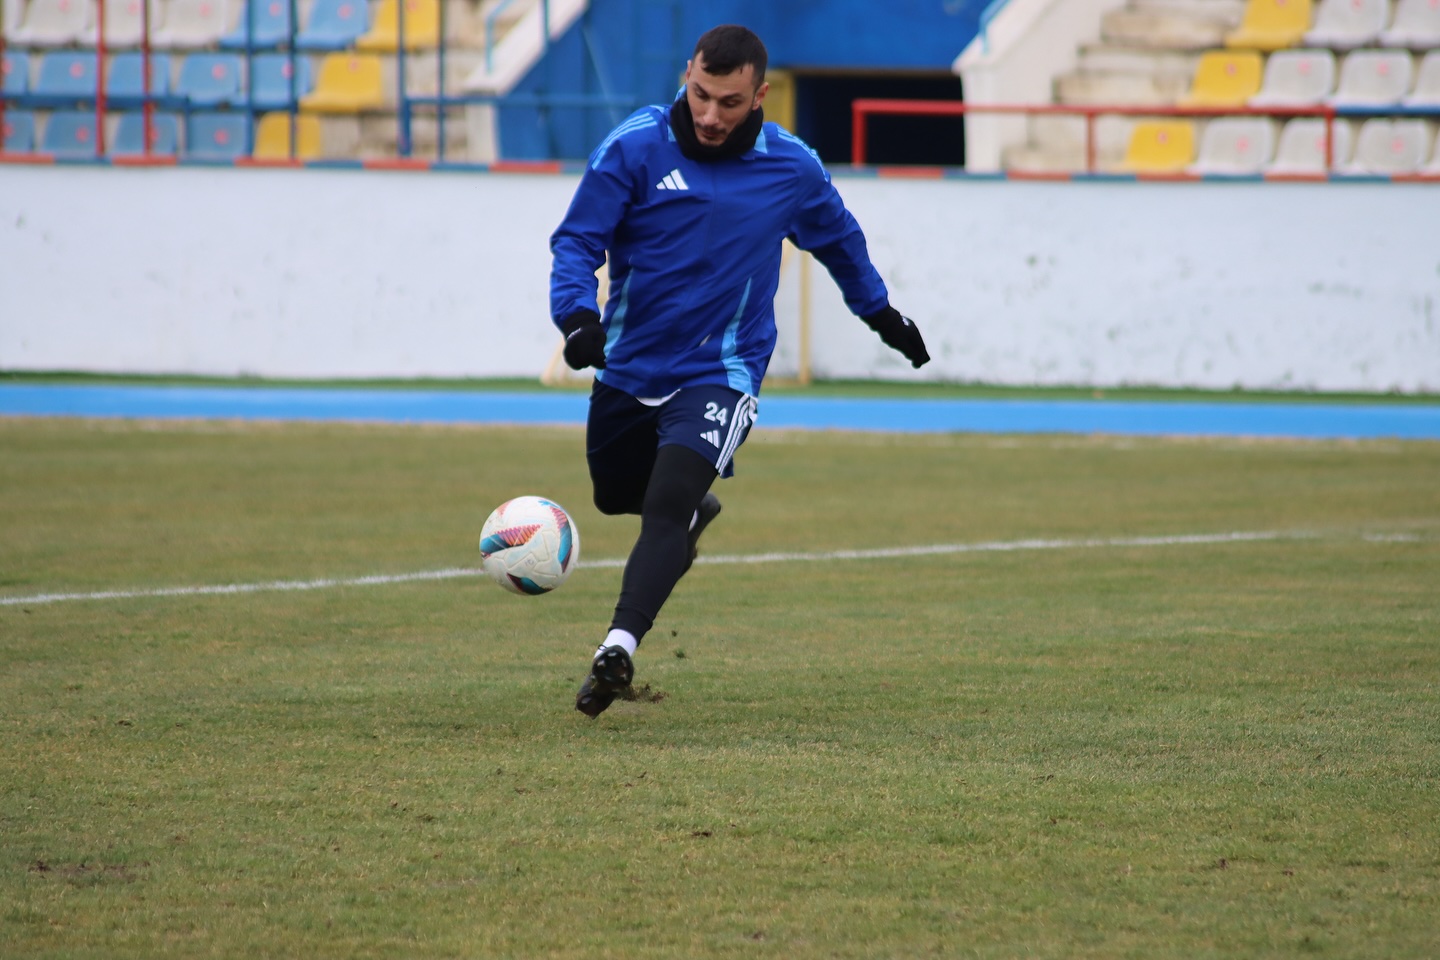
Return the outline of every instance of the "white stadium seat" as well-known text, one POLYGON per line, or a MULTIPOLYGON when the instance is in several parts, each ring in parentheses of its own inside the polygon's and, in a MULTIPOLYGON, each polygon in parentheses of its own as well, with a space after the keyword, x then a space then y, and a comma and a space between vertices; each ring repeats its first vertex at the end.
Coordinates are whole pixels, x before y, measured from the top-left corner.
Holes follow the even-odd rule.
POLYGON ((1265 117, 1232 117, 1210 120, 1203 133, 1196 162, 1190 166, 1189 172, 1200 174, 1243 175, 1260 174, 1271 160, 1275 144, 1275 122, 1265 117))
POLYGON ((1295 49, 1275 52, 1267 59, 1261 90, 1247 102, 1252 106, 1304 106, 1321 104, 1333 92, 1336 74, 1335 55, 1328 49, 1295 49))
MULTIPOLYGON (((1322 118, 1306 118, 1290 120, 1282 130, 1274 159, 1264 172, 1273 175, 1322 175, 1327 172, 1325 135, 1325 122, 1322 118)), ((1331 169, 1338 168, 1349 162, 1352 140, 1352 128, 1346 120, 1336 120, 1333 124, 1333 158, 1331 169)))
POLYGON ((1341 67, 1337 90, 1329 101, 1336 106, 1381 106, 1398 105, 1411 89, 1413 74, 1413 63, 1409 52, 1395 50, 1361 50, 1349 54, 1341 67))
POLYGON ((1353 49, 1374 43, 1385 28, 1389 18, 1389 0, 1323 0, 1316 10, 1313 26, 1305 35, 1303 41, 1307 46, 1329 47, 1339 49, 1353 49))

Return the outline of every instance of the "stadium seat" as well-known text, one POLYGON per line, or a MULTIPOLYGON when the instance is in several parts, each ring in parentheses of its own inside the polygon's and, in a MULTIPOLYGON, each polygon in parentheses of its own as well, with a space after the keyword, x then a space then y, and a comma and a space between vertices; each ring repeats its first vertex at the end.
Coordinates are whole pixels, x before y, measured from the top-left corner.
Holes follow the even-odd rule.
POLYGON ((1381 45, 1416 49, 1428 49, 1440 47, 1440 0, 1398 0, 1390 27, 1381 33, 1379 40, 1381 45))
MULTIPOLYGON (((144 81, 144 58, 141 53, 132 51, 116 55, 111 61, 106 82, 107 98, 118 108, 142 105, 146 91, 144 81)), ((151 53, 150 58, 150 72, 149 93, 152 99, 162 99, 171 95, 171 63, 168 55, 161 53, 151 53)))
POLYGON ((54 51, 46 54, 41 58, 36 79, 32 89, 32 100, 40 105, 59 106, 93 98, 97 91, 97 58, 95 53, 87 51, 54 51))
MULTIPOLYGON (((119 115, 115 134, 109 148, 110 154, 121 156, 145 156, 145 120, 143 111, 127 111, 119 115)), ((176 114, 154 111, 151 117, 149 155, 173 156, 178 152, 179 122, 176 114)))
POLYGON ((1418 68, 1413 91, 1403 99, 1402 104, 1407 107, 1440 107, 1440 50, 1428 52, 1422 59, 1418 68))
MULTIPOLYGON (((273 53, 257 56, 253 62, 253 75, 250 87, 251 104, 253 108, 264 111, 289 109, 291 102, 291 57, 285 53, 273 53)), ((295 77, 294 90, 296 99, 306 96, 314 89, 314 73, 310 58, 303 56, 294 58, 295 77)))
POLYGON ((152 45, 175 49, 201 49, 213 46, 231 28, 231 8, 227 0, 169 0, 163 26, 152 35, 152 45))
POLYGON ((1418 119, 1404 119, 1372 118, 1364 122, 1357 137, 1354 158, 1342 171, 1347 174, 1370 175, 1416 174, 1429 155, 1434 137, 1432 129, 1426 121, 1418 119))
POLYGON ((246 154, 248 147, 248 135, 249 115, 242 112, 196 112, 189 115, 186 135, 185 152, 188 157, 209 160, 233 160, 246 154))
POLYGON ((1428 176, 1440 176, 1440 137, 1436 137, 1432 152, 1432 156, 1429 162, 1420 172, 1428 176))
POLYGON ((1275 122, 1267 118, 1250 116, 1222 118, 1210 121, 1202 133, 1198 159, 1188 168, 1193 174, 1252 175, 1261 173, 1271 160, 1275 144, 1275 122))
MULTIPOLYGON (((405 46, 407 50, 437 47, 439 42, 440 0, 404 0, 405 22, 405 46)), ((399 24, 400 0, 381 0, 376 8, 372 28, 357 40, 356 48, 364 51, 393 53, 400 47, 399 24)))
POLYGON ((30 57, 25 51, 13 50, 6 50, 0 60, 0 92, 14 96, 23 95, 30 90, 30 57))
POLYGON ((1132 130, 1122 166, 1124 170, 1136 173, 1182 173, 1195 160, 1195 128, 1193 122, 1182 120, 1152 120, 1138 122, 1132 130))
POLYGON ((1281 132, 1274 159, 1265 172, 1272 175, 1323 175, 1329 170, 1344 166, 1350 158, 1353 135, 1350 124, 1342 119, 1333 122, 1332 164, 1326 164, 1325 120, 1317 118, 1296 118, 1287 122, 1281 132))
POLYGON ((41 152, 64 158, 93 158, 97 156, 96 134, 96 114, 92 111, 69 110, 51 112, 45 123, 41 144, 41 152))
MULTIPOLYGON (((286 43, 291 33, 289 0, 251 0, 242 7, 235 28, 218 41, 221 49, 242 50, 247 47, 247 34, 251 34, 250 48, 263 50, 274 49, 286 43)), ((297 19, 299 15, 299 8, 297 3, 297 19)))
POLYGON ((369 10, 367 0, 315 0, 305 27, 296 38, 296 48, 307 50, 334 51, 350 49, 369 28, 369 10))
MULTIPOLYGON (((287 113, 267 113, 260 117, 256 130, 253 156, 258 159, 289 159, 291 155, 291 115, 287 113)), ((321 156, 321 138, 320 119, 313 115, 299 114, 294 117, 296 136, 296 159, 310 159, 321 156)))
POLYGON ((327 113, 355 113, 382 109, 385 104, 382 61, 377 55, 338 53, 326 56, 321 64, 313 92, 302 99, 302 109, 310 112, 327 113))
POLYGON ((1311 26, 1312 0, 1247 0, 1240 27, 1225 36, 1225 46, 1232 48, 1245 48, 1271 51, 1296 46, 1311 26))
POLYGON ((1361 50, 1349 54, 1342 65, 1336 91, 1329 100, 1336 107, 1368 107, 1398 105, 1411 90, 1413 75, 1413 64, 1409 52, 1397 50, 1361 50))
POLYGON ((6 109, 3 118, 3 130, 0 130, 0 149, 8 153, 32 153, 35 149, 35 115, 28 111, 6 109))
POLYGON ((2 11, 0 11, 0 36, 8 43, 14 43, 23 18, 24 8, 23 0, 5 0, 2 11))
POLYGON ((1264 63, 1261 54, 1252 50, 1234 50, 1230 51, 1209 51, 1201 55, 1189 94, 1179 102, 1184 106, 1241 106, 1260 91, 1264 63))
POLYGON ((176 87, 176 94, 187 99, 192 106, 202 108, 243 102, 242 70, 243 61, 240 55, 227 53, 195 53, 186 57, 181 67, 176 87))
POLYGON ((62 46, 93 38, 93 3, 89 0, 30 0, 23 20, 10 36, 10 43, 41 47, 62 46))
MULTIPOLYGON (((104 27, 106 46, 123 48, 140 46, 144 36, 145 25, 141 0, 107 0, 105 6, 104 27)), ((149 28, 152 37, 160 30, 163 10, 160 0, 150 0, 149 28)))
POLYGON ((1328 50, 1298 49, 1277 51, 1268 57, 1260 91, 1247 102, 1253 107, 1305 106, 1322 104, 1333 91, 1336 73, 1336 61, 1333 53, 1328 50))
POLYGON ((1303 41, 1306 45, 1346 50, 1362 47, 1375 42, 1386 26, 1389 18, 1390 0, 1322 0, 1315 12, 1314 26, 1305 35, 1303 41))

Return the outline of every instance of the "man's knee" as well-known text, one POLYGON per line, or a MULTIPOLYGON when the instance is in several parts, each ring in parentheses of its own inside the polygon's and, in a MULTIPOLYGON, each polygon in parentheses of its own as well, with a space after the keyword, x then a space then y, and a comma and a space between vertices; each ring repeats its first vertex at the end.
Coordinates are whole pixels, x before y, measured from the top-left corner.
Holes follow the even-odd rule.
POLYGON ((643 505, 644 492, 603 486, 596 484, 593 499, 596 507, 602 514, 611 516, 640 513, 643 505))

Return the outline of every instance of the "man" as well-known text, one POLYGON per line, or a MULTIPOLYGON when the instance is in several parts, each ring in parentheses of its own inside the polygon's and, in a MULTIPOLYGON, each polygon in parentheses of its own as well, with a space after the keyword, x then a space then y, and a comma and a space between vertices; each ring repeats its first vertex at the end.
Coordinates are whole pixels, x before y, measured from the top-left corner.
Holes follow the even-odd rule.
POLYGON ((850 308, 917 368, 930 359, 917 327, 889 305, 887 289, 869 259, 864 238, 813 151, 790 132, 763 120, 767 51, 757 35, 742 26, 716 26, 699 38, 675 103, 642 108, 618 126, 593 152, 564 220, 552 235, 551 312, 565 339, 564 358, 573 369, 597 368, 587 423, 587 456, 596 507, 607 515, 640 514, 641 529, 626 566, 611 626, 577 695, 576 708, 592 718, 604 711, 633 681, 633 655, 667 598, 696 557, 699 537, 722 509, 710 488, 715 478, 733 476, 733 457, 755 419, 759 389, 777 339, 773 308, 784 238, 813 253, 829 270, 850 308), (609 251, 610 293, 603 321, 598 313, 596 276, 609 251))

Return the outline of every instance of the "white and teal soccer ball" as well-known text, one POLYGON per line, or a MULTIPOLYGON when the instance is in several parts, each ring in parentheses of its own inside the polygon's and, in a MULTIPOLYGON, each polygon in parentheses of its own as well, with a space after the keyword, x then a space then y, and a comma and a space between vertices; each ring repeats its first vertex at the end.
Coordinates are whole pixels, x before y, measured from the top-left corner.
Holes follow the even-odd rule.
POLYGON ((522 496, 504 502, 490 514, 482 529, 479 545, 484 572, 499 585, 512 592, 524 595, 538 595, 550 592, 562 584, 579 563, 580 541, 578 530, 568 513, 556 502, 537 496, 522 496))

